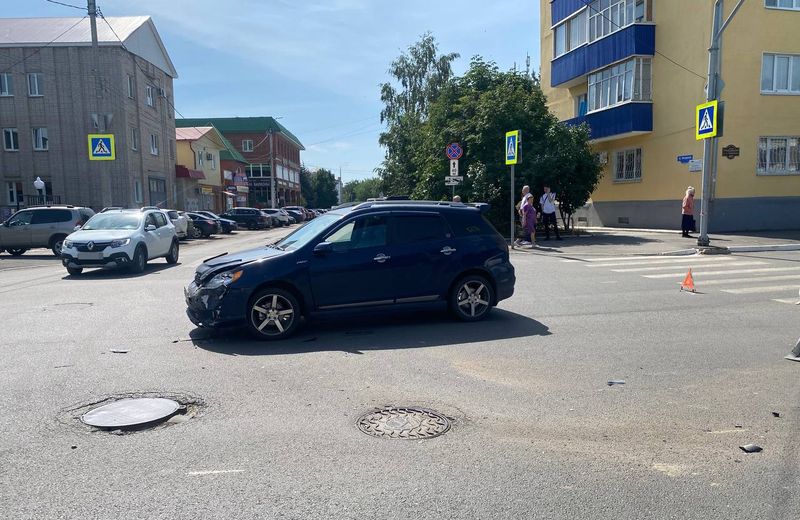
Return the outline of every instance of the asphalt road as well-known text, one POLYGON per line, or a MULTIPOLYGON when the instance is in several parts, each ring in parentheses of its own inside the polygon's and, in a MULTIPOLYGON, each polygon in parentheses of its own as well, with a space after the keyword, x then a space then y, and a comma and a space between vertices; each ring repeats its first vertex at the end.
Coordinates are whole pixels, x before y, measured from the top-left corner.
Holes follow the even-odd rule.
POLYGON ((184 246, 177 267, 157 259, 141 277, 110 271, 70 278, 52 255, 0 256, 0 519, 420 518, 669 519, 795 519, 800 502, 800 364, 784 360, 800 334, 800 310, 785 294, 796 295, 799 253, 749 255, 714 261, 655 263, 658 259, 625 260, 634 249, 621 247, 607 258, 543 250, 514 252, 518 291, 484 323, 460 324, 435 314, 311 324, 289 341, 264 345, 237 333, 212 334, 195 330, 184 314, 182 290, 203 258, 265 242, 282 231, 240 233, 184 246), (191 403, 188 421, 122 435, 90 431, 75 418, 91 404, 122 395, 166 395, 191 403), (454 419, 451 431, 424 442, 381 439, 362 434, 354 425, 361 413, 388 404, 433 408, 454 419), (676 282, 687 266, 694 268, 699 294, 680 293, 676 282), (752 441, 765 451, 747 455, 737 447, 752 441), (710 273, 762 270, 728 275, 710 273), (762 276, 770 280, 734 281, 762 276))

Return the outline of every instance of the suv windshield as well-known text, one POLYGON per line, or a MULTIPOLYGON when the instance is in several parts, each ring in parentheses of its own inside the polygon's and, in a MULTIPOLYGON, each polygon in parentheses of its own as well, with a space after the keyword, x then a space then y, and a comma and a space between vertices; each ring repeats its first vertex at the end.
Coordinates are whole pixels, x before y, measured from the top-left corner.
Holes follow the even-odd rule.
POLYGON ((299 228, 295 231, 277 243, 276 245, 282 248, 289 250, 298 249, 303 247, 325 230, 331 225, 343 217, 340 215, 326 215, 313 220, 299 228))
POLYGON ((101 230, 124 229, 134 229, 138 228, 141 221, 141 214, 119 213, 106 213, 93 216, 82 228, 82 230, 101 230))

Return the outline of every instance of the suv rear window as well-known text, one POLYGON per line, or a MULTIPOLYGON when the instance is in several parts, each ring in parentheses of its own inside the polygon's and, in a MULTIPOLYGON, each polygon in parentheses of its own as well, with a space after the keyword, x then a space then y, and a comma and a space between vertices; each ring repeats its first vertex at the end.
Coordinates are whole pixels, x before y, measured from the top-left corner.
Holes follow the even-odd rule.
POLYGON ((455 211, 448 211, 445 215, 454 233, 458 236, 491 235, 497 233, 493 226, 477 211, 468 211, 459 210, 455 211))
POLYGON ((31 223, 34 224, 47 224, 52 223, 67 222, 72 219, 72 213, 70 210, 60 209, 43 209, 33 211, 33 217, 31 223))
POLYGON ((438 215, 400 215, 393 218, 394 222, 394 235, 395 241, 399 244, 406 244, 440 240, 452 237, 452 234, 443 218, 438 215))

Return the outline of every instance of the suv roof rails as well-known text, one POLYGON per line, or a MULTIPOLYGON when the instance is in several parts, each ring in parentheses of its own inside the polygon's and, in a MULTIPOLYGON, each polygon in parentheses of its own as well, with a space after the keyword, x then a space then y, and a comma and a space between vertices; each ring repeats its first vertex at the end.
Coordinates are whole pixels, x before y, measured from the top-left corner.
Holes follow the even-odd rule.
POLYGON ((140 211, 155 210, 160 210, 162 209, 156 206, 145 206, 141 208, 140 211))
POLYGON ((468 203, 445 201, 408 200, 376 200, 357 204, 354 210, 365 209, 370 207, 387 205, 392 206, 441 206, 459 208, 473 207, 478 209, 482 213, 488 212, 490 205, 487 203, 468 203))
POLYGON ((125 208, 112 206, 113 207, 106 207, 101 210, 100 213, 102 213, 113 210, 122 210, 125 208))

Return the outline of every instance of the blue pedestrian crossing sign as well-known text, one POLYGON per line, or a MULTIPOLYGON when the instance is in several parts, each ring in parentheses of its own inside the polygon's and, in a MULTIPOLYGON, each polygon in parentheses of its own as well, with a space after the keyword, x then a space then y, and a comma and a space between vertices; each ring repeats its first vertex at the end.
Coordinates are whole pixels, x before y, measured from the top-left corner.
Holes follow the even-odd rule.
POLYGON ((518 165, 519 153, 520 130, 513 131, 507 132, 505 136, 505 158, 506 156, 505 165, 518 165))
POLYGON ((710 102, 698 105, 696 108, 696 139, 699 140, 716 137, 718 133, 718 101, 716 100, 710 102))
POLYGON ((108 160, 115 160, 115 140, 113 134, 88 134, 88 142, 89 160, 95 161, 108 160))

